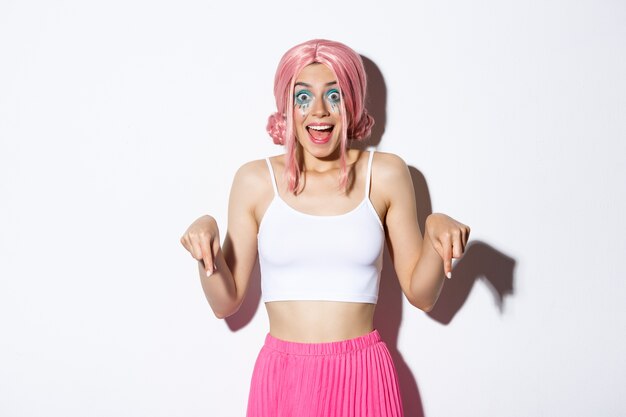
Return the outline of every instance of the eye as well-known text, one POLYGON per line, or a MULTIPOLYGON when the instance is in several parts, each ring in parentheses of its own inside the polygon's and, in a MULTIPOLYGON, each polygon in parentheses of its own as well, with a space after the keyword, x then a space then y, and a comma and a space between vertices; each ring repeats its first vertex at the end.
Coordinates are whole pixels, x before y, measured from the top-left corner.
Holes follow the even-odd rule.
POLYGON ((304 105, 309 104, 312 99, 312 97, 311 93, 305 90, 301 90, 295 94, 295 98, 296 104, 300 105, 304 105))
POLYGON ((335 89, 328 91, 327 96, 328 99, 331 103, 336 104, 340 102, 340 100, 341 96, 338 90, 335 89))

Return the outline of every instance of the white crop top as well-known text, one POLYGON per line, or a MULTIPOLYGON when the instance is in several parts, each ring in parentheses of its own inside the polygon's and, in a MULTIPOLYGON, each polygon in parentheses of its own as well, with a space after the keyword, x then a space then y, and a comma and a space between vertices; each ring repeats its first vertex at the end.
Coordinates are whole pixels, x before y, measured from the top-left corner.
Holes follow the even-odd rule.
POLYGON ((367 169, 364 198, 357 207, 346 213, 338 215, 313 215, 300 212, 288 205, 279 195, 273 170, 269 158, 266 159, 275 195, 261 221, 258 234, 258 248, 263 302, 290 300, 317 300, 377 303, 385 235, 383 226, 369 198, 372 159, 374 151, 370 151, 367 169))

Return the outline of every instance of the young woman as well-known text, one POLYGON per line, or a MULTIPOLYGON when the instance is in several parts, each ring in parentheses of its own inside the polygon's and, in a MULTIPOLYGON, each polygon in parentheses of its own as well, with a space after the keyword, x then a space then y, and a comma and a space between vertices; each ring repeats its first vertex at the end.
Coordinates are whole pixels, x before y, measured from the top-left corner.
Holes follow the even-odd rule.
POLYGON ((366 76, 360 56, 343 44, 325 40, 312 40, 291 48, 281 59, 276 73, 274 92, 278 111, 269 118, 268 131, 276 143, 285 146, 285 154, 244 164, 236 173, 230 195, 227 232, 222 246, 216 221, 209 215, 198 218, 183 235, 180 242, 198 262, 204 294, 218 319, 234 314, 243 302, 258 253, 261 272, 262 295, 271 325, 255 364, 248 399, 247 417, 363 416, 403 416, 397 375, 387 347, 372 323, 378 295, 383 248, 386 240, 403 293, 411 304, 427 312, 435 305, 446 276, 451 277, 451 259, 462 257, 471 229, 442 213, 428 215, 423 239, 417 220, 415 196, 410 174, 404 161, 396 155, 349 148, 350 141, 368 138, 374 121, 365 109, 366 76))

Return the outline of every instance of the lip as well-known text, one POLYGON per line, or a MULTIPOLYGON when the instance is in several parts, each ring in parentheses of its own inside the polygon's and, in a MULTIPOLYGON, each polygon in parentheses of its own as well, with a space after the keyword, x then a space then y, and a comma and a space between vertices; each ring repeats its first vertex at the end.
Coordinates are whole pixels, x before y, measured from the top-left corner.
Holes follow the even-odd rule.
POLYGON ((331 123, 310 123, 305 126, 307 127, 314 126, 318 127, 319 126, 332 127, 330 126, 334 127, 335 126, 331 123))
POLYGON ((307 130, 307 134, 308 134, 310 140, 314 143, 320 145, 325 144, 329 142, 332 136, 332 133, 328 135, 325 139, 319 140, 313 137, 307 130))
POLYGON ((332 137, 333 133, 331 130, 330 134, 324 139, 318 139, 312 136, 309 127, 313 127, 332 128, 334 130, 335 126, 333 123, 323 122, 314 122, 306 124, 305 128, 307 133, 310 141, 317 145, 323 145, 329 142, 332 137))

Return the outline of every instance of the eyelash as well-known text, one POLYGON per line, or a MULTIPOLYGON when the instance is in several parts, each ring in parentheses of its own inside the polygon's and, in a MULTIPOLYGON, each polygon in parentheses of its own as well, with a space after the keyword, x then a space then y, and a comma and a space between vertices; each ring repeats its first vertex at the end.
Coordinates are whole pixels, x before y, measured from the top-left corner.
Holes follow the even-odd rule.
MULTIPOLYGON (((313 95, 307 90, 301 90, 295 94, 295 100, 296 104, 301 106, 309 104, 313 99, 313 95), (306 98, 301 97, 306 95, 306 98)), ((339 103, 341 99, 340 91, 333 89, 326 93, 326 96, 330 103, 335 105, 339 103)))
POLYGON ((330 90, 326 95, 326 96, 332 104, 337 104, 340 102, 341 96, 338 90, 334 89, 332 90, 330 90), (332 98, 331 96, 336 94, 336 98, 332 98))
POLYGON ((305 90, 301 90, 295 94, 295 98, 297 106, 298 105, 304 105, 309 104, 312 100, 312 95, 309 91, 305 90), (304 95, 308 97, 307 99, 302 99, 304 98, 300 97, 304 95))

